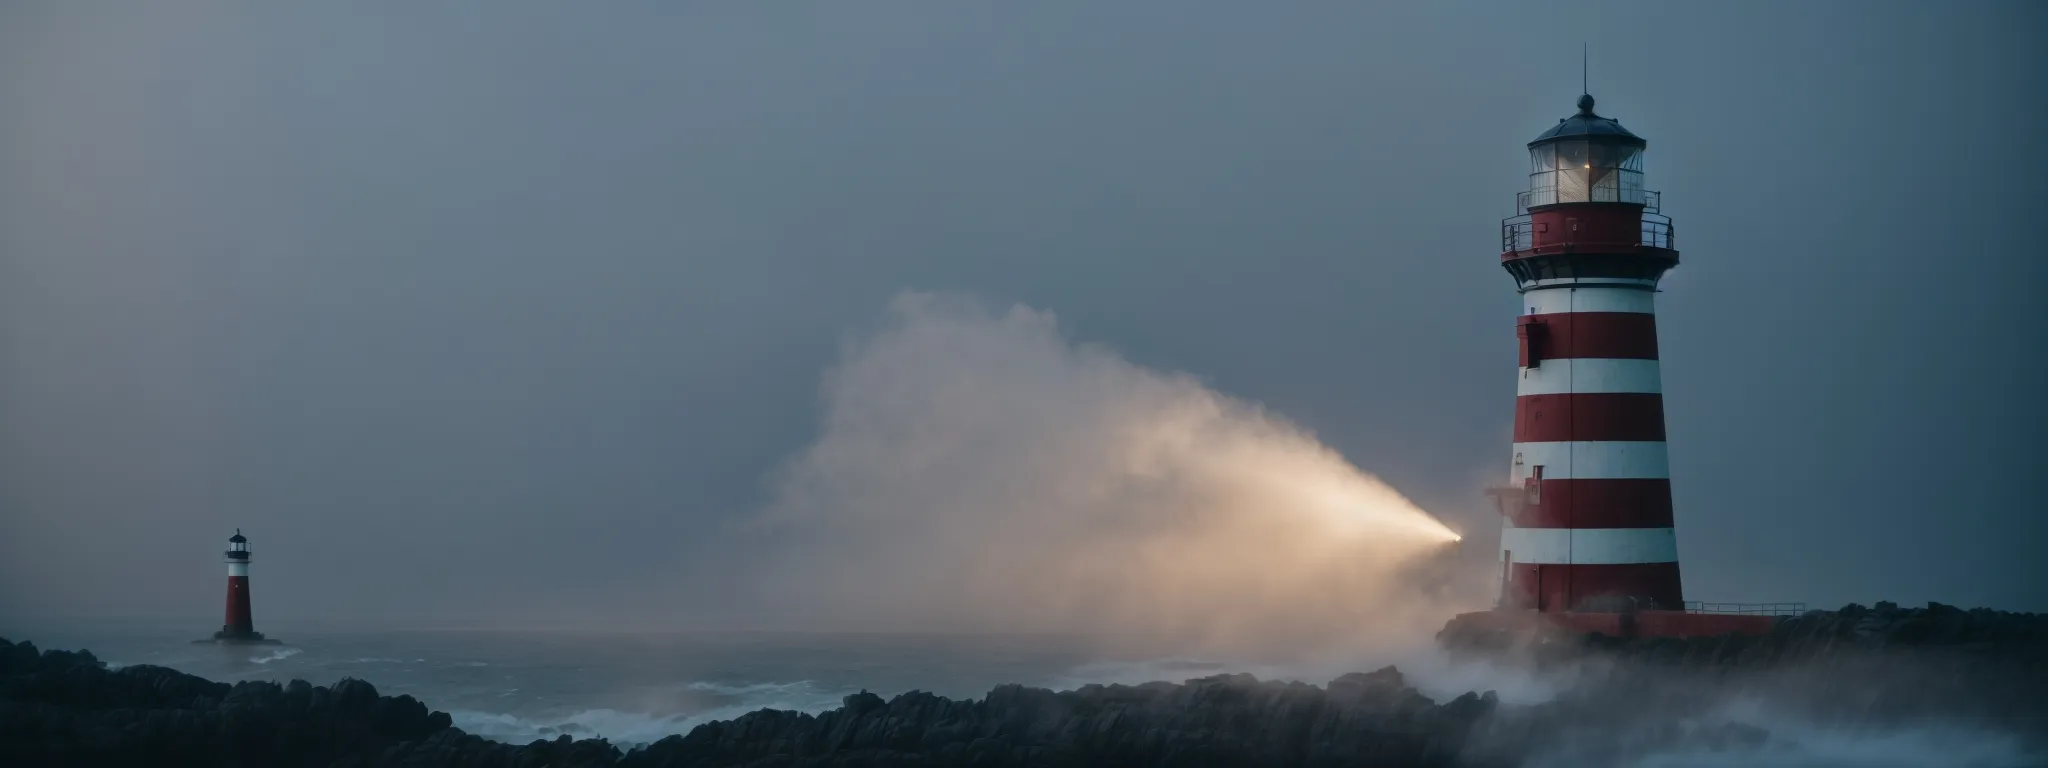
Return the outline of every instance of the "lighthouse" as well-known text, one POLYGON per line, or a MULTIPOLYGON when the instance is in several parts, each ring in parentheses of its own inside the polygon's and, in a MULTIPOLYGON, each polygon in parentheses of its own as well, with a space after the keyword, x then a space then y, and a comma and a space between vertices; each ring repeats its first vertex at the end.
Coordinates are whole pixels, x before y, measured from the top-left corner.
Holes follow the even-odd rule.
POLYGON ((1510 482, 1501 495, 1500 607, 1602 614, 1685 610, 1671 495, 1654 304, 1661 277, 1680 263, 1671 220, 1662 213, 1660 195, 1644 187, 1643 156, 1648 143, 1615 120, 1596 114, 1594 97, 1582 95, 1573 114, 1528 142, 1531 164, 1528 188, 1517 195, 1516 215, 1502 222, 1502 263, 1518 291, 1516 401, 1510 482))
POLYGON ((232 642, 265 642, 264 636, 253 628, 249 582, 249 567, 251 556, 247 538, 238 529, 229 539, 228 549, 224 552, 228 573, 225 618, 224 626, 214 636, 215 641, 232 642))
POLYGON ((1502 517, 1496 608, 1457 616, 1446 629, 1562 630, 1622 637, 1673 637, 1769 633, 1779 617, 1804 612, 1803 603, 1688 603, 1681 579, 1666 441, 1655 302, 1662 276, 1680 263, 1671 219, 1663 214, 1660 193, 1644 189, 1644 139, 1596 111, 1593 96, 1581 95, 1575 112, 1527 143, 1531 159, 1528 187, 1516 197, 1515 215, 1502 221, 1501 263, 1516 285, 1516 401, 1509 483, 1491 490, 1502 517))

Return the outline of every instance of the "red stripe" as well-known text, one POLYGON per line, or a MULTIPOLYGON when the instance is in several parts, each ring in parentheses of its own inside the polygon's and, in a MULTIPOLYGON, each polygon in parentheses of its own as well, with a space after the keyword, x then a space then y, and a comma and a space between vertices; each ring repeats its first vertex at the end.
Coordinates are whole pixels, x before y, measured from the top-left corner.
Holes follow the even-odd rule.
POLYGON ((1536 505, 1516 504, 1509 515, 1517 528, 1666 528, 1674 525, 1669 479, 1563 479, 1541 481, 1536 505))
POLYGON ((1514 442, 1619 441, 1662 441, 1666 440, 1660 393, 1590 393, 1575 394, 1527 395, 1517 397, 1514 442))
POLYGON ((1592 204, 1567 204, 1555 208, 1531 212, 1532 246, 1539 248, 1563 245, 1574 245, 1585 252, 1596 252, 1605 247, 1624 253, 1632 251, 1641 240, 1644 229, 1641 211, 1626 207, 1592 204))
POLYGON ((1683 598, 1678 563, 1660 563, 1609 565, 1549 565, 1509 564, 1510 580, 1504 592, 1508 606, 1555 611, 1594 609, 1612 610, 1612 597, 1635 598, 1635 607, 1642 609, 1683 610, 1683 598))
POLYGON ((225 620, 223 631, 239 634, 247 634, 253 631, 248 584, 248 578, 244 576, 229 576, 225 620))
POLYGON ((1658 352, 1654 314, 1643 313, 1603 312, 1574 312, 1524 316, 1528 321, 1545 326, 1539 352, 1542 359, 1592 358, 1658 359, 1658 352))

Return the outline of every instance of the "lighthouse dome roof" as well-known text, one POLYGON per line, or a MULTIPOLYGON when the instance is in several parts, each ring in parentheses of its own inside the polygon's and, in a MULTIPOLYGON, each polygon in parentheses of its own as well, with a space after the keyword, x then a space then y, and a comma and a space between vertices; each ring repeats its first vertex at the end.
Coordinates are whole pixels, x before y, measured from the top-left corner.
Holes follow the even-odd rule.
POLYGON ((247 539, 242 534, 238 528, 235 533, 228 541, 231 543, 246 543, 247 539))
POLYGON ((1646 141, 1620 125, 1618 120, 1600 116, 1593 112, 1594 100, 1590 95, 1582 95, 1578 102, 1579 113, 1562 120, 1555 126, 1544 132, 1530 142, 1531 146, 1557 140, 1576 138, 1640 145, 1646 145, 1646 141))

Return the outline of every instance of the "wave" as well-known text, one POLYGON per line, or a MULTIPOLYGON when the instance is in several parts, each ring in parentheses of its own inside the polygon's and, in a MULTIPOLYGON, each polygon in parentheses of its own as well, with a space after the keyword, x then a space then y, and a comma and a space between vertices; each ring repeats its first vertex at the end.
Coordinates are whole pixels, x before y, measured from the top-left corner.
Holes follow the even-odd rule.
POLYGON ((735 685, 706 682, 691 682, 683 687, 687 690, 713 693, 729 696, 747 697, 765 694, 778 695, 800 695, 813 694, 817 691, 810 680, 803 680, 790 683, 767 682, 735 685))
POLYGON ((564 734, 580 739, 601 737, 622 745, 649 743, 685 730, 683 718, 676 716, 661 716, 608 709, 590 709, 557 718, 529 719, 510 714, 463 710, 450 711, 454 726, 466 732, 501 742, 521 744, 536 740, 551 739, 564 734))
MULTIPOLYGON (((1913 725, 1886 725, 1822 724, 1795 714, 1775 711, 1759 702, 1737 703, 1698 719, 1673 723, 1678 733, 1736 723, 1754 725, 1769 733, 1762 744, 1734 746, 1694 738, 1640 755, 1624 764, 1636 768, 1916 768, 1928 765, 1958 768, 2016 768, 2042 765, 2048 755, 2031 749, 2019 736, 1964 722, 1926 722, 1913 725)), ((1530 757, 1533 768, 1549 768, 1610 763, 1618 756, 1600 750, 1597 737, 1589 745, 1568 745, 1563 749, 1530 757)))
POLYGON ((683 689, 738 699, 736 703, 685 713, 659 714, 604 708, 587 709, 559 716, 527 715, 470 710, 450 711, 454 724, 466 732, 500 742, 522 744, 539 739, 551 739, 564 734, 577 738, 604 738, 625 748, 648 744, 671 735, 681 735, 706 722, 732 719, 760 709, 793 710, 812 714, 841 706, 843 697, 853 690, 823 690, 809 681, 730 684, 699 681, 683 685, 683 689))
POLYGON ((277 650, 267 655, 261 656, 253 656, 248 660, 256 664, 264 664, 292 657, 301 653, 301 649, 296 648, 286 647, 277 650))

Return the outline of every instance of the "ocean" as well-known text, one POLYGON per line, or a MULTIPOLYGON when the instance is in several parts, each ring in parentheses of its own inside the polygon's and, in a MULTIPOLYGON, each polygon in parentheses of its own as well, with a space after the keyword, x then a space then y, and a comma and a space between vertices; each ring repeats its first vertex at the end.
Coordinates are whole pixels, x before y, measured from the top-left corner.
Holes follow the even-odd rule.
POLYGON ((1095 645, 1048 637, 740 632, 607 634, 598 632, 461 630, 274 632, 284 645, 221 645, 190 642, 204 631, 141 628, 50 631, 10 636, 49 649, 88 649, 110 666, 157 664, 221 682, 301 679, 322 686, 352 677, 369 681, 386 695, 408 694, 450 715, 464 731, 515 744, 565 734, 578 738, 603 737, 625 745, 648 743, 707 721, 732 718, 762 708, 816 712, 840 706, 842 697, 865 689, 886 697, 917 689, 955 698, 979 698, 997 685, 1013 682, 1065 690, 1094 682, 1178 681, 1245 668, 1224 662, 1105 654, 1095 645))

